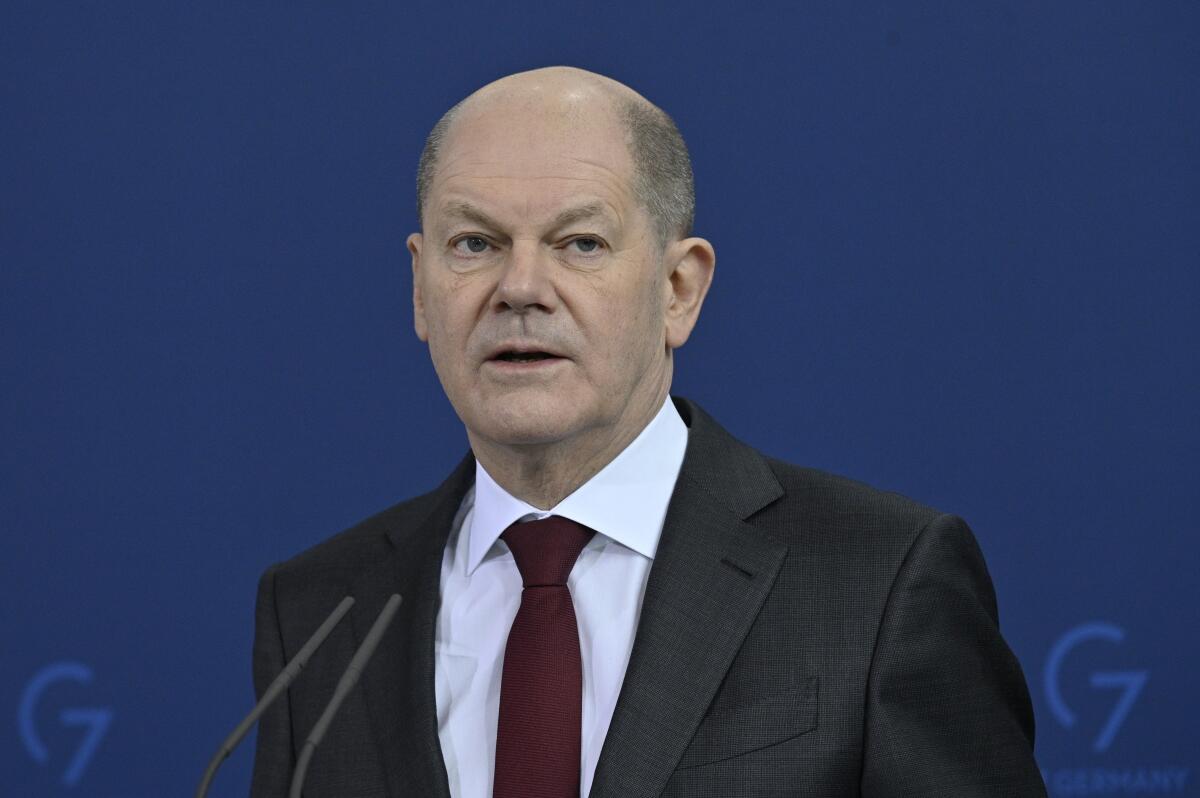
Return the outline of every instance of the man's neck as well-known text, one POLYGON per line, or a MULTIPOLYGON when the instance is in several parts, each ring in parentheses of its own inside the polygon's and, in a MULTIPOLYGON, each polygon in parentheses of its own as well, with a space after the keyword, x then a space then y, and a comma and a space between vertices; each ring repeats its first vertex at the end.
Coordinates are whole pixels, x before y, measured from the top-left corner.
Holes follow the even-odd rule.
POLYGON ((498 485, 511 495, 539 509, 547 510, 555 506, 598 473, 624 450, 656 416, 666 399, 664 395, 641 407, 629 407, 629 418, 611 427, 582 434, 576 439, 548 444, 520 446, 507 446, 476 438, 468 430, 468 436, 475 456, 498 485))

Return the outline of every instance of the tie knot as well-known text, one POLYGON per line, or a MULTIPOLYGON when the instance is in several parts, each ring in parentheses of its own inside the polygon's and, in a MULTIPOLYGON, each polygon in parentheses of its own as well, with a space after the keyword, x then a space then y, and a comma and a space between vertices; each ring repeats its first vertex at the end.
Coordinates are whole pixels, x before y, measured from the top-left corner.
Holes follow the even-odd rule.
POLYGON ((525 588, 543 586, 564 586, 578 556, 594 534, 593 530, 564 517, 551 516, 544 519, 513 523, 501 535, 513 554, 525 588))

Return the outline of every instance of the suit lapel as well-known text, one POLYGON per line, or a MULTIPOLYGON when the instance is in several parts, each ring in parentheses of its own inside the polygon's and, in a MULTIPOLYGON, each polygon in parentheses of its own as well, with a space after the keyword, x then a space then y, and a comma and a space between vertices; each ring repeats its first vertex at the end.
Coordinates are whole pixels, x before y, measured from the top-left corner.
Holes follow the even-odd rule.
POLYGON ((439 599, 442 556, 455 514, 474 477, 474 460, 469 454, 421 508, 389 523, 388 535, 394 551, 356 579, 353 595, 358 603, 351 619, 356 640, 360 642, 392 592, 399 592, 404 599, 392 628, 383 637, 373 659, 360 678, 374 737, 378 744, 389 795, 450 798, 439 739, 434 674, 434 640, 439 599))
POLYGON ((770 591, 786 553, 786 546, 769 538, 743 520, 784 493, 770 469, 756 452, 732 438, 699 408, 683 399, 675 401, 690 430, 687 454, 669 506, 659 547, 649 576, 642 611, 628 668, 595 774, 590 798, 640 798, 660 795, 770 591))

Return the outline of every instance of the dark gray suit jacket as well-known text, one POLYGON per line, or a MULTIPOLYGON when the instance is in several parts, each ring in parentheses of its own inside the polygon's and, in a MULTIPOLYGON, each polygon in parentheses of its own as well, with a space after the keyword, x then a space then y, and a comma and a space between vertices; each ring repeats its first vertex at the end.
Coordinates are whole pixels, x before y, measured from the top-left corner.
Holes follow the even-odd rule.
MULTIPOLYGON (((977 544, 962 520, 852 481, 767 458, 732 437, 691 401, 674 399, 689 429, 687 449, 651 571, 628 670, 596 771, 592 798, 671 796, 813 796, 1017 797, 1046 795, 1032 752, 1033 718, 1024 676, 998 630, 994 592, 977 544)), ((450 798, 438 737, 434 681, 434 638, 441 560, 453 517, 475 474, 469 454, 446 481, 431 493, 394 506, 264 574, 259 587, 254 652, 255 689, 261 691, 344 595, 354 595, 358 603, 278 704, 261 721, 252 787, 253 798, 284 798, 298 747, 320 714, 357 643, 392 591, 405 597, 399 615, 312 761, 304 793, 311 798, 450 798)))

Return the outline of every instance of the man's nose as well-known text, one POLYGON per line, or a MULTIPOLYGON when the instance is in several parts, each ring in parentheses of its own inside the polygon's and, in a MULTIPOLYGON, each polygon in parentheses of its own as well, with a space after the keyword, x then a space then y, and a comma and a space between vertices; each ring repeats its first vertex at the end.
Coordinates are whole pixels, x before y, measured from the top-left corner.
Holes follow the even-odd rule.
POLYGON ((535 240, 515 239, 508 253, 495 292, 497 308, 504 306, 518 313, 523 313, 535 308, 540 308, 545 311, 553 311, 557 304, 557 295, 552 276, 555 263, 549 253, 535 240))

